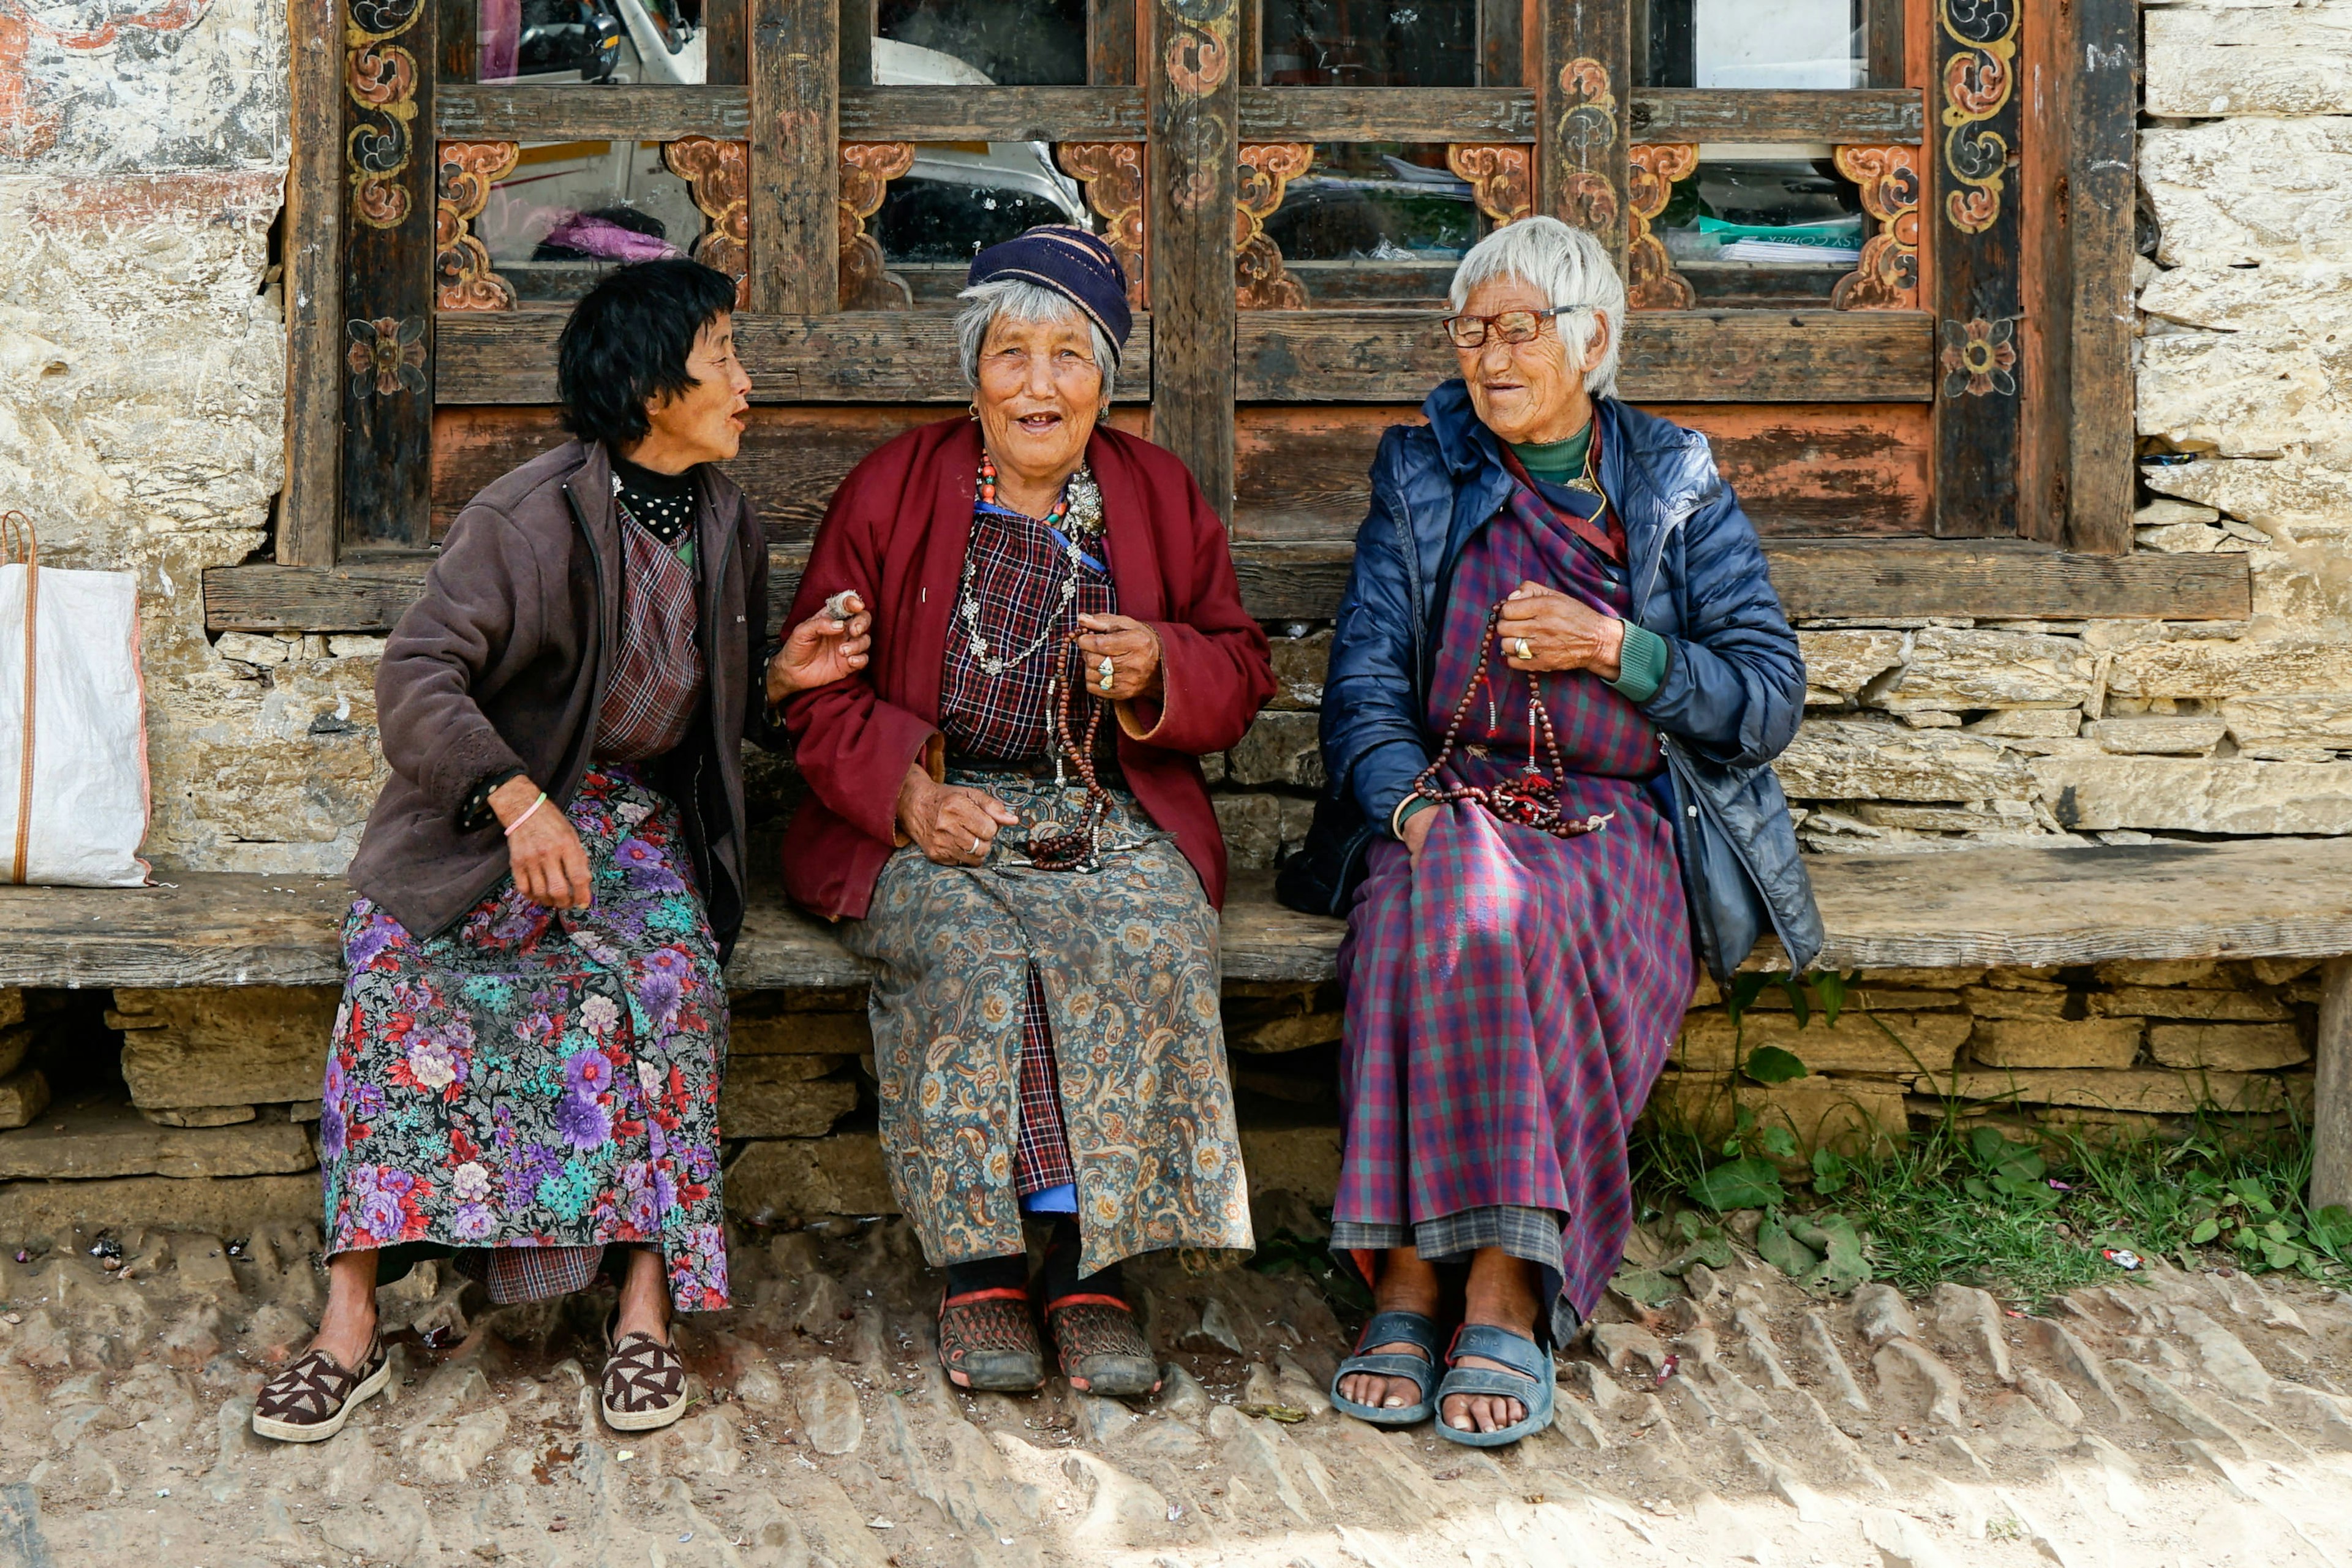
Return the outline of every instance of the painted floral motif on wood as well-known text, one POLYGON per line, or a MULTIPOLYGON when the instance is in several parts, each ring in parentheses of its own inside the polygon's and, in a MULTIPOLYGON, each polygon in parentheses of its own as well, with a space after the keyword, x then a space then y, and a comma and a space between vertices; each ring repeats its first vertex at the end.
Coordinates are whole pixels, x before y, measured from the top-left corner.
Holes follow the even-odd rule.
POLYGON ((422 0, 352 0, 346 14, 346 88, 355 110, 345 145, 353 219, 367 226, 386 230, 399 226, 410 213, 410 196, 397 178, 408 168, 414 150, 418 63, 413 51, 394 41, 413 30, 422 13, 422 0))
POLYGON ((351 389, 353 395, 362 400, 372 394, 386 397, 404 390, 421 394, 427 389, 424 368, 427 355, 424 343, 425 322, 421 317, 388 318, 347 321, 347 332, 351 342, 345 363, 352 374, 351 389))
POLYGON ((436 309, 445 311, 497 311, 515 309, 513 288, 497 273, 485 246, 470 231, 471 221, 481 214, 492 185, 514 171, 520 151, 518 143, 446 142, 437 144, 435 258, 436 309))
POLYGON ((1942 73, 1945 165, 1957 187, 1947 192, 1944 205, 1948 221, 1964 233, 1979 234, 1990 228, 1999 216, 2010 148, 2007 139, 1989 124, 2010 105, 2015 84, 2014 62, 2021 20, 2021 0, 1939 0, 1940 28, 1958 47, 1945 58, 1942 73))
POLYGON ((1575 165, 1563 179, 1564 221, 1596 233, 1607 233, 1619 218, 1619 199, 1601 164, 1601 155, 1617 140, 1616 103, 1607 68, 1598 59, 1580 56, 1562 64, 1559 76, 1560 112, 1556 141, 1563 156, 1575 165))
POLYGON ((1841 145, 1834 150, 1837 171, 1856 183, 1865 212, 1878 226, 1866 241, 1855 270, 1838 280, 1832 292, 1832 305, 1837 310, 1912 310, 1919 305, 1918 252, 1921 190, 1916 147, 1909 145, 1841 145))
POLYGON ((1652 232, 1651 224, 1664 212, 1675 183, 1690 176, 1697 168, 1699 151, 1697 144, 1658 143, 1635 145, 1629 149, 1628 202, 1631 208, 1626 270, 1629 307, 1637 310, 1688 310, 1696 300, 1688 281, 1678 275, 1662 240, 1652 232))
POLYGON ((1147 255, 1144 208, 1147 195, 1144 144, 1137 142, 1071 142, 1056 146, 1056 160, 1064 172, 1081 182, 1089 208, 1106 222, 1105 237, 1116 253, 1128 278, 1128 299, 1131 309, 1146 309, 1147 255))
POLYGON ((689 251, 693 258, 735 279, 737 309, 749 306, 748 143, 698 137, 688 137, 664 144, 665 166, 687 182, 706 226, 689 251))
POLYGON ((1534 178, 1533 148, 1525 144, 1489 144, 1467 143, 1450 145, 1446 153, 1449 170, 1471 184, 1477 207, 1498 227, 1531 214, 1534 208, 1534 178))
POLYGON ((865 230, 865 222, 880 208, 888 183, 910 170, 916 150, 912 142, 843 142, 838 153, 839 309, 903 309, 912 305, 911 291, 903 280, 887 274, 879 244, 865 230))
POLYGON ((1235 280, 1238 308, 1248 310, 1298 310, 1310 304, 1306 289, 1287 270, 1278 247, 1264 231, 1264 221, 1278 209, 1289 181, 1306 173, 1312 163, 1314 148, 1311 143, 1257 143, 1239 147, 1234 244, 1235 280))
POLYGON ((2014 343, 2015 321, 2009 320, 1990 321, 1981 318, 1965 321, 1943 321, 1939 365, 1944 373, 1943 395, 1948 398, 1961 395, 1982 396, 1991 394, 2013 397, 2018 390, 2014 371, 2018 357, 2014 343))

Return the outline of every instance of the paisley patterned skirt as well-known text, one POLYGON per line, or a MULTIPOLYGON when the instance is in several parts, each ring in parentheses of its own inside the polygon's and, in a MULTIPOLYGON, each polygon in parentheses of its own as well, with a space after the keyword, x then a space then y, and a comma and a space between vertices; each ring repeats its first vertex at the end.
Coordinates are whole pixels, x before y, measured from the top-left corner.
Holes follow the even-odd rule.
MULTIPOLYGON (((1015 1173, 1021 1055, 1031 969, 1043 983, 1076 1186, 1084 1274, 1146 1250, 1249 1248, 1253 1242, 1219 1008, 1218 921, 1190 864, 1128 794, 1115 791, 1098 869, 1059 872, 1027 868, 1019 849, 1024 829, 1008 829, 983 867, 940 866, 908 847, 886 862, 866 919, 838 925, 845 946, 879 967, 869 1001, 881 1099, 881 1141, 894 1192, 935 1266, 1009 1255, 1024 1247, 1015 1173)), ((950 780, 989 787, 1028 823, 1074 815, 1084 796, 1044 782, 997 773, 950 780)))
POLYGON ((593 1248, 622 1242, 659 1247, 677 1310, 724 1309, 729 1290, 719 1191, 717 1103, 726 1049, 727 1006, 719 965, 673 805, 624 767, 590 771, 567 814, 590 859, 594 897, 589 909, 551 912, 520 898, 510 877, 450 930, 422 942, 363 897, 344 924, 345 990, 325 1078, 320 1132, 329 1253, 430 1244, 454 1248, 593 1248))

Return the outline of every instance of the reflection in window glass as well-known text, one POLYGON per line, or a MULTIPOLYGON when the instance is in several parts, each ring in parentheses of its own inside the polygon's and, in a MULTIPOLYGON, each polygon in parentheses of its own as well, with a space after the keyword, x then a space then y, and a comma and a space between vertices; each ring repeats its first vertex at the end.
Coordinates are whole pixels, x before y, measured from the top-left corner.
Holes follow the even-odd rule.
POLYGON ((1642 85, 1730 89, 1850 89, 1867 85, 1866 19, 1871 0, 1636 0, 1637 79, 1642 85))
POLYGON ((476 79, 484 82, 564 83, 576 82, 703 84, 707 79, 703 0, 478 0, 476 79))
POLYGON ((579 142, 523 146, 514 173, 492 187, 472 227, 521 303, 577 300, 602 274, 621 264, 686 255, 702 231, 703 221, 686 182, 667 171, 658 142, 579 142))
POLYGON ((1830 158, 1717 157, 1705 155, 1693 174, 1675 185, 1664 212, 1653 226, 1679 272, 1691 285, 1699 303, 1724 306, 1798 304, 1826 300, 1835 282, 1857 264, 1867 227, 1857 188, 1836 171, 1830 158))
POLYGON ((1455 263, 1492 226, 1475 205, 1471 185, 1446 167, 1446 147, 1435 144, 1344 143, 1316 145, 1311 167, 1289 182, 1279 206, 1263 220, 1264 234, 1279 250, 1286 268, 1313 304, 1425 305, 1444 300, 1455 263))
POLYGON ((1261 42, 1261 81, 1268 86, 1476 86, 1477 0, 1264 0, 1261 42))
POLYGON ((1100 223, 1088 212, 1081 186, 1055 165, 1051 145, 1044 142, 918 144, 909 172, 889 183, 880 207, 865 226, 880 247, 889 275, 919 307, 950 307, 964 282, 971 259, 979 250, 1040 224, 1073 224, 1098 231, 1100 223))
POLYGON ((879 0, 875 11, 877 38, 910 47, 898 52, 896 70, 880 47, 875 51, 876 82, 889 85, 951 85, 974 80, 971 75, 954 73, 957 64, 980 74, 978 79, 1003 85, 1081 85, 1087 82, 1087 23, 1084 0, 879 0))

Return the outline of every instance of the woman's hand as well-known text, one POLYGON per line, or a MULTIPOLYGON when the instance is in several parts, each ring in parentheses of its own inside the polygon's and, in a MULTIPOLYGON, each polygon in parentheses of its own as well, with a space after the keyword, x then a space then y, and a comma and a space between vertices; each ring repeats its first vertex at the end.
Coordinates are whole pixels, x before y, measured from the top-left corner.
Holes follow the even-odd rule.
POLYGON ((940 784, 919 765, 909 769, 899 794, 897 818, 901 830, 933 862, 945 865, 976 866, 983 863, 1001 827, 1015 825, 1020 819, 1003 801, 985 790, 940 784))
POLYGON ((518 775, 492 792, 488 802, 500 824, 509 829, 508 841, 512 873, 518 890, 526 900, 551 910, 586 908, 592 896, 588 857, 566 816, 551 798, 535 806, 542 791, 526 776, 518 775))
POLYGON ((766 701, 773 709, 794 694, 844 679, 865 668, 869 658, 871 616, 859 598, 852 594, 843 603, 852 613, 847 620, 837 620, 823 610, 796 626, 766 668, 766 701))
POLYGON ((1497 623, 1498 641, 1510 668, 1527 672, 1588 669, 1608 681, 1620 678, 1624 623, 1594 610, 1577 599, 1544 584, 1525 581, 1506 600, 1497 623))
POLYGON ((1119 702, 1160 695, 1164 689, 1160 636, 1150 626, 1128 616, 1087 615, 1077 618, 1083 631, 1074 641, 1082 654, 1088 692, 1119 702), (1102 684, 1102 664, 1107 658, 1111 663, 1110 685, 1102 684))
POLYGON ((1431 808, 1415 812, 1404 820, 1398 831, 1412 862, 1416 865, 1439 808, 1431 808))

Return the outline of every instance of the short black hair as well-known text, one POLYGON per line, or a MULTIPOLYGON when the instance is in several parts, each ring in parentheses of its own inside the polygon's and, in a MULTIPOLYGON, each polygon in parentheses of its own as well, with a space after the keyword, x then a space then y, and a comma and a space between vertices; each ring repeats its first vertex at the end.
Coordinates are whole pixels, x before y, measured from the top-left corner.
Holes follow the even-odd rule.
POLYGON ((620 267, 597 282, 572 310, 558 343, 558 389, 563 426, 583 442, 600 440, 616 447, 642 439, 650 429, 645 405, 659 396, 682 393, 696 383, 686 363, 700 331, 736 308, 736 282, 725 274, 696 261, 675 258, 620 267))

